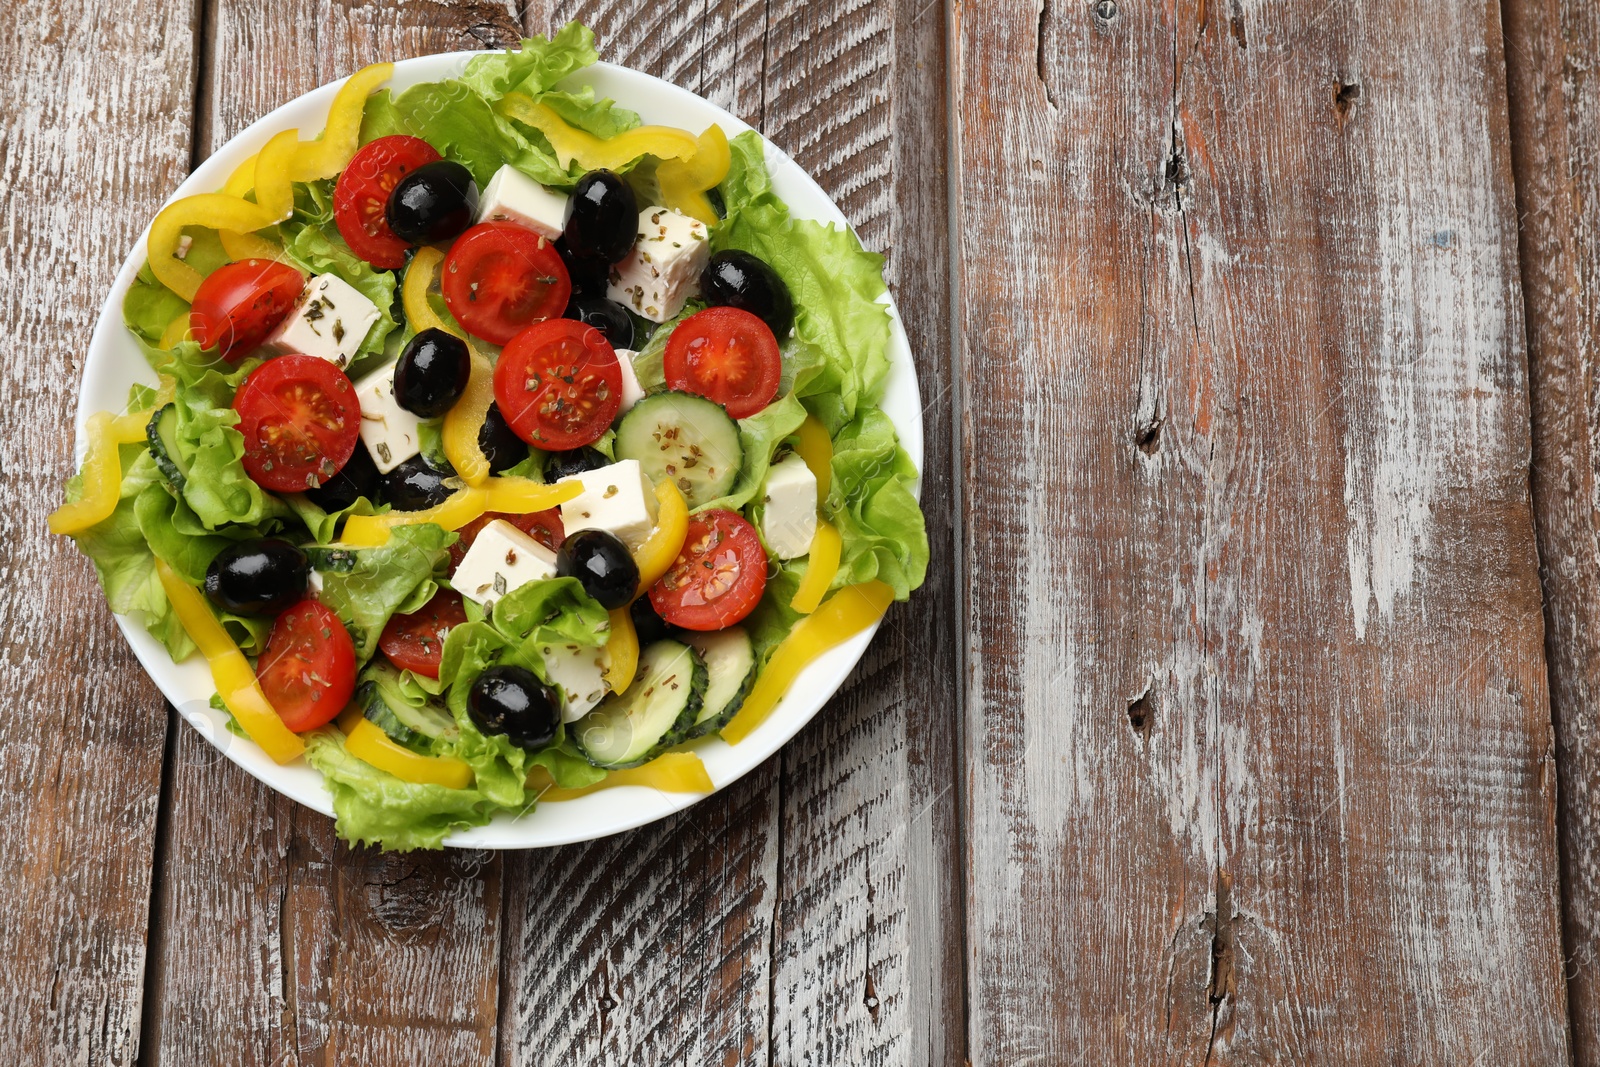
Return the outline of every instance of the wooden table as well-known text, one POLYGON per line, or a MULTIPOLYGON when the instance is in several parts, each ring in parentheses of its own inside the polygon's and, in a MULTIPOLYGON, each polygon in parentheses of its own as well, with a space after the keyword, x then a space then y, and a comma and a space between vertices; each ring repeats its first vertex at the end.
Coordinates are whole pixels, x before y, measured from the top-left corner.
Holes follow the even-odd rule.
POLYGON ((1 628, 0 811, 0 1064, 974 1064, 1600 1064, 1600 735, 1600 382, 1591 366, 1600 325, 1600 8, 1590 0, 1446 0, 1376 6, 1311 0, 1051 0, 954 6, 934 0, 534 4, 524 12, 473 0, 371 3, 10 0, 0 22, 0 316, 12 352, 0 365, 1 628), (595 26, 606 57, 677 81, 758 125, 830 191, 888 267, 919 361, 928 445, 924 496, 934 553, 928 583, 887 625, 847 689, 779 757, 681 817, 607 841, 546 852, 384 856, 339 845, 327 820, 267 792, 164 709, 113 627, 87 562, 43 529, 71 460, 68 426, 89 332, 116 266, 163 197, 213 148, 274 106, 371 60, 508 43, 571 17, 595 26))

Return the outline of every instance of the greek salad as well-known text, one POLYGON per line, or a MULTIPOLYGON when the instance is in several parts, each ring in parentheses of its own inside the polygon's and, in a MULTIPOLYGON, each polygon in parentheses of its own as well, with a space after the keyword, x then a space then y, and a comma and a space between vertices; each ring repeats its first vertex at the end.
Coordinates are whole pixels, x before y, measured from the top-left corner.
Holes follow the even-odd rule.
POLYGON ((698 793, 713 788, 691 742, 714 735, 736 744, 767 716, 810 660, 876 620, 923 581, 929 550, 911 462, 878 404, 889 362, 881 261, 846 230, 794 217, 773 189, 758 134, 656 127, 569 77, 597 59, 591 31, 577 24, 470 60, 457 78, 390 91, 391 64, 367 66, 340 87, 322 132, 286 130, 271 138, 216 191, 177 199, 160 212, 122 311, 159 384, 133 386, 126 411, 90 417, 86 457, 49 522, 92 559, 113 611, 138 617, 175 660, 204 656, 230 727, 280 762, 304 759, 324 776, 343 838, 399 850, 438 846, 450 832, 617 784, 698 793))

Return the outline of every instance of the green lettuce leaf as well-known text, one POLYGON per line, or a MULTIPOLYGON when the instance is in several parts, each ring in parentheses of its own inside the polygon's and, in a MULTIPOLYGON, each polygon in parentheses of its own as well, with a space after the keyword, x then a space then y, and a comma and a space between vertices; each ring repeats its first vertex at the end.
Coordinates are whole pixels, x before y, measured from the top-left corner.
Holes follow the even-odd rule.
POLYGON ((401 134, 423 138, 443 155, 467 167, 482 190, 502 164, 510 164, 545 186, 571 187, 575 179, 562 167, 546 143, 537 146, 493 110, 486 99, 463 82, 456 80, 415 85, 395 98, 386 90, 368 99, 360 137, 363 143, 382 136, 401 134))
POLYGON ((548 106, 569 124, 603 139, 613 138, 640 125, 641 121, 637 112, 619 107, 609 98, 597 99, 592 86, 583 86, 571 92, 549 91, 539 96, 539 100, 548 106))
POLYGON ((903 600, 923 582, 930 557, 924 515, 910 490, 918 474, 907 453, 899 446, 892 422, 877 408, 868 409, 835 436, 832 486, 823 511, 839 530, 843 544, 840 585, 879 579, 893 588, 897 599, 903 600))
MULTIPOLYGON (((148 488, 160 493, 159 476, 148 452, 137 444, 120 447, 124 476, 119 502, 110 517, 72 537, 82 552, 92 561, 112 612, 135 616, 177 662, 196 650, 170 606, 155 571, 155 557, 139 525, 137 510, 138 497, 148 488)), ((70 501, 81 498, 81 476, 75 474, 67 483, 66 499, 70 501)))
POLYGON ((282 499, 306 528, 312 540, 319 544, 330 544, 336 540, 343 520, 352 515, 367 515, 386 514, 390 509, 388 505, 375 506, 363 495, 348 507, 333 513, 328 513, 307 498, 305 494, 284 494, 282 499))
POLYGON ((311 766, 321 772, 334 804, 337 834, 347 842, 377 845, 390 852, 440 848, 445 837, 456 830, 488 823, 494 808, 477 788, 459 789, 403 781, 350 755, 345 749, 341 732, 327 728, 303 735, 307 748, 306 757, 311 766))
POLYGON ((486 99, 493 100, 513 91, 535 96, 548 90, 565 77, 596 62, 598 57, 593 31, 577 22, 569 22, 550 39, 539 35, 521 40, 519 48, 476 57, 468 63, 459 81, 486 99))
POLYGON ((569 740, 561 744, 550 746, 533 755, 528 762, 531 767, 543 767, 549 772, 557 785, 563 788, 583 788, 597 783, 605 779, 609 772, 594 766, 578 753, 569 740))
POLYGON ((796 308, 795 335, 818 349, 823 359, 818 377, 806 397, 806 407, 834 434, 856 414, 858 407, 877 403, 888 368, 887 349, 890 332, 887 309, 876 301, 885 292, 881 255, 865 251, 852 231, 794 217, 773 190, 764 162, 764 147, 758 134, 750 130, 731 139, 732 166, 720 189, 727 208, 727 218, 711 232, 712 250, 740 249, 758 256, 774 268, 790 289, 796 308))
POLYGON ((393 527, 388 542, 379 547, 346 549, 351 564, 347 570, 321 570, 323 586, 319 599, 337 614, 350 633, 360 662, 365 663, 375 653, 381 632, 392 615, 421 609, 436 591, 435 573, 441 573, 448 559, 447 547, 455 542, 457 535, 429 522, 393 527))

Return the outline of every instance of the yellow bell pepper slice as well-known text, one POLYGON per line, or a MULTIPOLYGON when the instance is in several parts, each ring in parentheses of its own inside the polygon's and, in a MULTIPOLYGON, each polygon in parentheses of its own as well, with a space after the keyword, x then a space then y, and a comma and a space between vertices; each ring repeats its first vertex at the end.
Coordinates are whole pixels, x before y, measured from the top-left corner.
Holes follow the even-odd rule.
POLYGON ((392 76, 394 64, 385 62, 368 65, 351 75, 335 96, 320 140, 303 143, 297 152, 289 176, 293 181, 306 182, 335 176, 347 165, 359 146, 359 134, 367 99, 378 87, 392 76))
POLYGON ((433 283, 435 273, 445 257, 443 252, 436 247, 430 245, 418 248, 406 270, 402 284, 402 304, 408 321, 417 332, 432 328, 443 330, 459 337, 459 331, 450 328, 435 312, 428 299, 428 291, 433 283))
POLYGON ((546 485, 521 478, 490 478, 484 486, 463 488, 433 508, 409 512, 395 512, 374 516, 349 516, 340 539, 343 545, 354 547, 377 547, 386 543, 393 528, 404 525, 434 523, 447 530, 456 530, 489 511, 517 514, 546 510, 582 494, 582 484, 546 485))
POLYGON ((82 470, 82 494, 77 501, 62 505, 48 516, 48 527, 54 534, 76 534, 109 518, 119 501, 122 475, 118 445, 143 441, 152 412, 146 411, 115 416, 108 412, 99 412, 91 416, 86 427, 88 445, 82 470))
POLYGON ((607 659, 605 674, 607 686, 613 693, 622 693, 632 684, 637 671, 639 648, 637 635, 628 606, 610 610, 609 614, 610 626, 605 652, 607 659))
POLYGON ((256 157, 252 179, 259 203, 242 200, 243 167, 236 170, 227 183, 227 192, 197 194, 177 200, 162 210, 152 224, 146 247, 151 268, 157 279, 184 299, 192 302, 202 279, 198 271, 179 260, 176 253, 184 226, 202 226, 240 236, 234 248, 254 254, 234 258, 276 258, 262 253, 266 243, 248 242, 242 236, 280 221, 292 211, 292 182, 332 177, 344 168, 358 147, 360 125, 368 95, 392 75, 393 64, 385 63, 369 65, 352 76, 336 95, 320 141, 299 142, 298 131, 286 131, 274 137, 256 157))
POLYGON ((489 408, 494 400, 492 365, 460 331, 449 326, 434 312, 427 295, 444 254, 436 247, 426 246, 417 251, 406 272, 402 287, 402 302, 409 322, 417 332, 431 328, 443 330, 467 341, 471 357, 471 368, 466 390, 446 415, 441 430, 441 443, 446 456, 460 477, 470 486, 481 485, 490 478, 490 464, 482 451, 479 436, 489 408))
POLYGON ((545 768, 535 768, 529 779, 529 787, 537 791, 539 802, 555 802, 572 800, 603 789, 629 785, 648 787, 664 792, 689 793, 711 793, 715 788, 700 758, 692 752, 668 752, 639 767, 610 772, 606 778, 594 785, 572 789, 557 787, 545 768))
POLYGON ((651 533, 635 554, 635 561, 640 573, 640 583, 634 599, 645 594, 672 566, 681 551, 687 535, 688 515, 687 503, 678 487, 671 480, 663 480, 655 485, 655 493, 658 505, 656 524, 651 533))
POLYGON ((708 226, 716 225, 719 219, 706 193, 721 183, 726 177, 731 165, 731 154, 725 132, 713 124, 698 137, 696 154, 686 160, 667 160, 656 171, 665 207, 697 219, 708 226))
POLYGON ((414 752, 394 742, 381 729, 360 715, 359 709, 353 706, 339 718, 339 725, 346 733, 344 745, 349 754, 404 781, 416 784, 439 785, 447 788, 464 789, 473 784, 474 776, 471 766, 459 758, 448 756, 428 756, 414 752))
POLYGON ((819 518, 816 531, 810 546, 807 565, 791 604, 792 609, 803 614, 809 614, 815 611, 826 594, 838 569, 842 550, 842 539, 836 528, 819 518))
MULTIPOLYGON (((291 217, 293 210, 293 194, 290 171, 301 146, 298 130, 292 129, 275 134, 253 159, 254 164, 248 183, 241 177, 242 167, 235 171, 223 188, 231 195, 242 196, 253 189, 257 205, 276 222, 291 217)), ((218 237, 231 260, 238 261, 248 259, 278 260, 283 257, 281 246, 255 233, 221 230, 218 237)))
POLYGON ((282 246, 255 233, 239 233, 228 231, 220 231, 218 235, 220 241, 231 262, 236 262, 253 259, 257 260, 278 261, 283 259, 283 250, 282 246))
POLYGON ((721 737, 731 745, 740 742, 767 719, 803 669, 823 653, 880 620, 893 598, 893 590, 884 583, 874 580, 842 588, 813 613, 800 620, 773 653, 739 711, 721 731, 721 737))
POLYGON ((171 350, 179 344, 189 339, 189 332, 191 327, 190 312, 184 311, 174 318, 165 329, 158 343, 158 347, 164 350, 171 350))
POLYGON ((494 106, 503 115, 539 130, 550 143, 561 165, 568 168, 575 159, 585 171, 597 169, 620 169, 643 155, 651 155, 663 160, 689 160, 698 150, 697 139, 685 130, 662 126, 641 126, 608 139, 602 139, 570 125, 547 105, 520 93, 509 93, 494 106))
POLYGON ((229 195, 242 198, 254 188, 256 176, 256 166, 260 154, 258 153, 249 157, 234 170, 224 185, 222 191, 229 195))
POLYGON ((470 345, 471 361, 468 383, 462 395, 446 414, 441 427, 441 446, 447 458, 458 474, 470 487, 485 484, 492 474, 489 461, 482 450, 479 438, 490 406, 494 402, 493 367, 485 356, 470 345))
POLYGON ((257 205, 223 193, 203 193, 177 200, 161 210, 151 225, 147 246, 150 268, 157 279, 185 300, 192 302, 203 278, 199 271, 180 260, 176 254, 183 229, 188 226, 200 226, 243 233, 261 229, 278 221, 257 205))
POLYGON ((304 743, 284 723, 267 700, 248 661, 210 609, 201 593, 184 581, 163 562, 158 559, 155 564, 157 575, 178 619, 209 664, 214 682, 225 705, 245 732, 278 764, 288 763, 304 753, 304 743))
POLYGON ((814 416, 808 415, 797 431, 797 439, 794 450, 808 466, 816 480, 819 505, 828 498, 831 487, 831 465, 833 453, 832 442, 827 430, 814 416))

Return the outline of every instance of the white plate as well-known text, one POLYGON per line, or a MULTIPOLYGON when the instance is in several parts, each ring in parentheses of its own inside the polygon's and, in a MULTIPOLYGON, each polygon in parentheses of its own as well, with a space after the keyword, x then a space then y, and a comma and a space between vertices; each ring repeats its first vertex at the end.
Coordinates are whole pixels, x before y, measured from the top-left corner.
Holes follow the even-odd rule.
MULTIPOLYGON (((332 803, 319 774, 302 761, 280 767, 254 745, 225 730, 223 716, 208 706, 215 687, 203 662, 197 655, 177 665, 136 620, 118 615, 118 622, 142 665, 184 718, 224 755, 270 787, 331 817, 332 803)), ((643 787, 617 787, 567 802, 548 804, 519 819, 503 815, 486 825, 454 834, 445 843, 459 848, 518 848, 552 846, 602 837, 651 822, 694 804, 701 795, 663 793, 643 787)), ((715 786, 722 789, 758 765, 800 730, 843 683, 871 640, 875 627, 825 654, 808 667, 771 717, 735 748, 715 738, 696 745, 715 786)), ((124 411, 129 386, 138 380, 154 385, 154 377, 122 321, 120 305, 146 254, 143 234, 120 271, 101 312, 91 340, 76 423, 79 462, 85 450, 84 425, 89 415, 100 410, 124 411)), ((751 127, 692 93, 646 74, 602 62, 570 77, 565 85, 591 84, 600 97, 610 97, 641 114, 644 121, 700 131, 715 122, 731 136, 751 127)), ((281 129, 297 127, 308 137, 321 129, 339 83, 326 85, 286 104, 249 127, 204 162, 175 192, 173 198, 220 189, 230 172, 281 129)), ((919 391, 907 338, 891 299, 884 298, 891 314, 890 369, 883 407, 897 427, 902 442, 920 471, 923 445, 919 391)), ((778 148, 766 142, 766 159, 776 190, 796 216, 848 226, 843 213, 808 175, 778 148)), ((461 52, 398 61, 391 86, 396 89, 455 76, 475 53, 461 52)))

